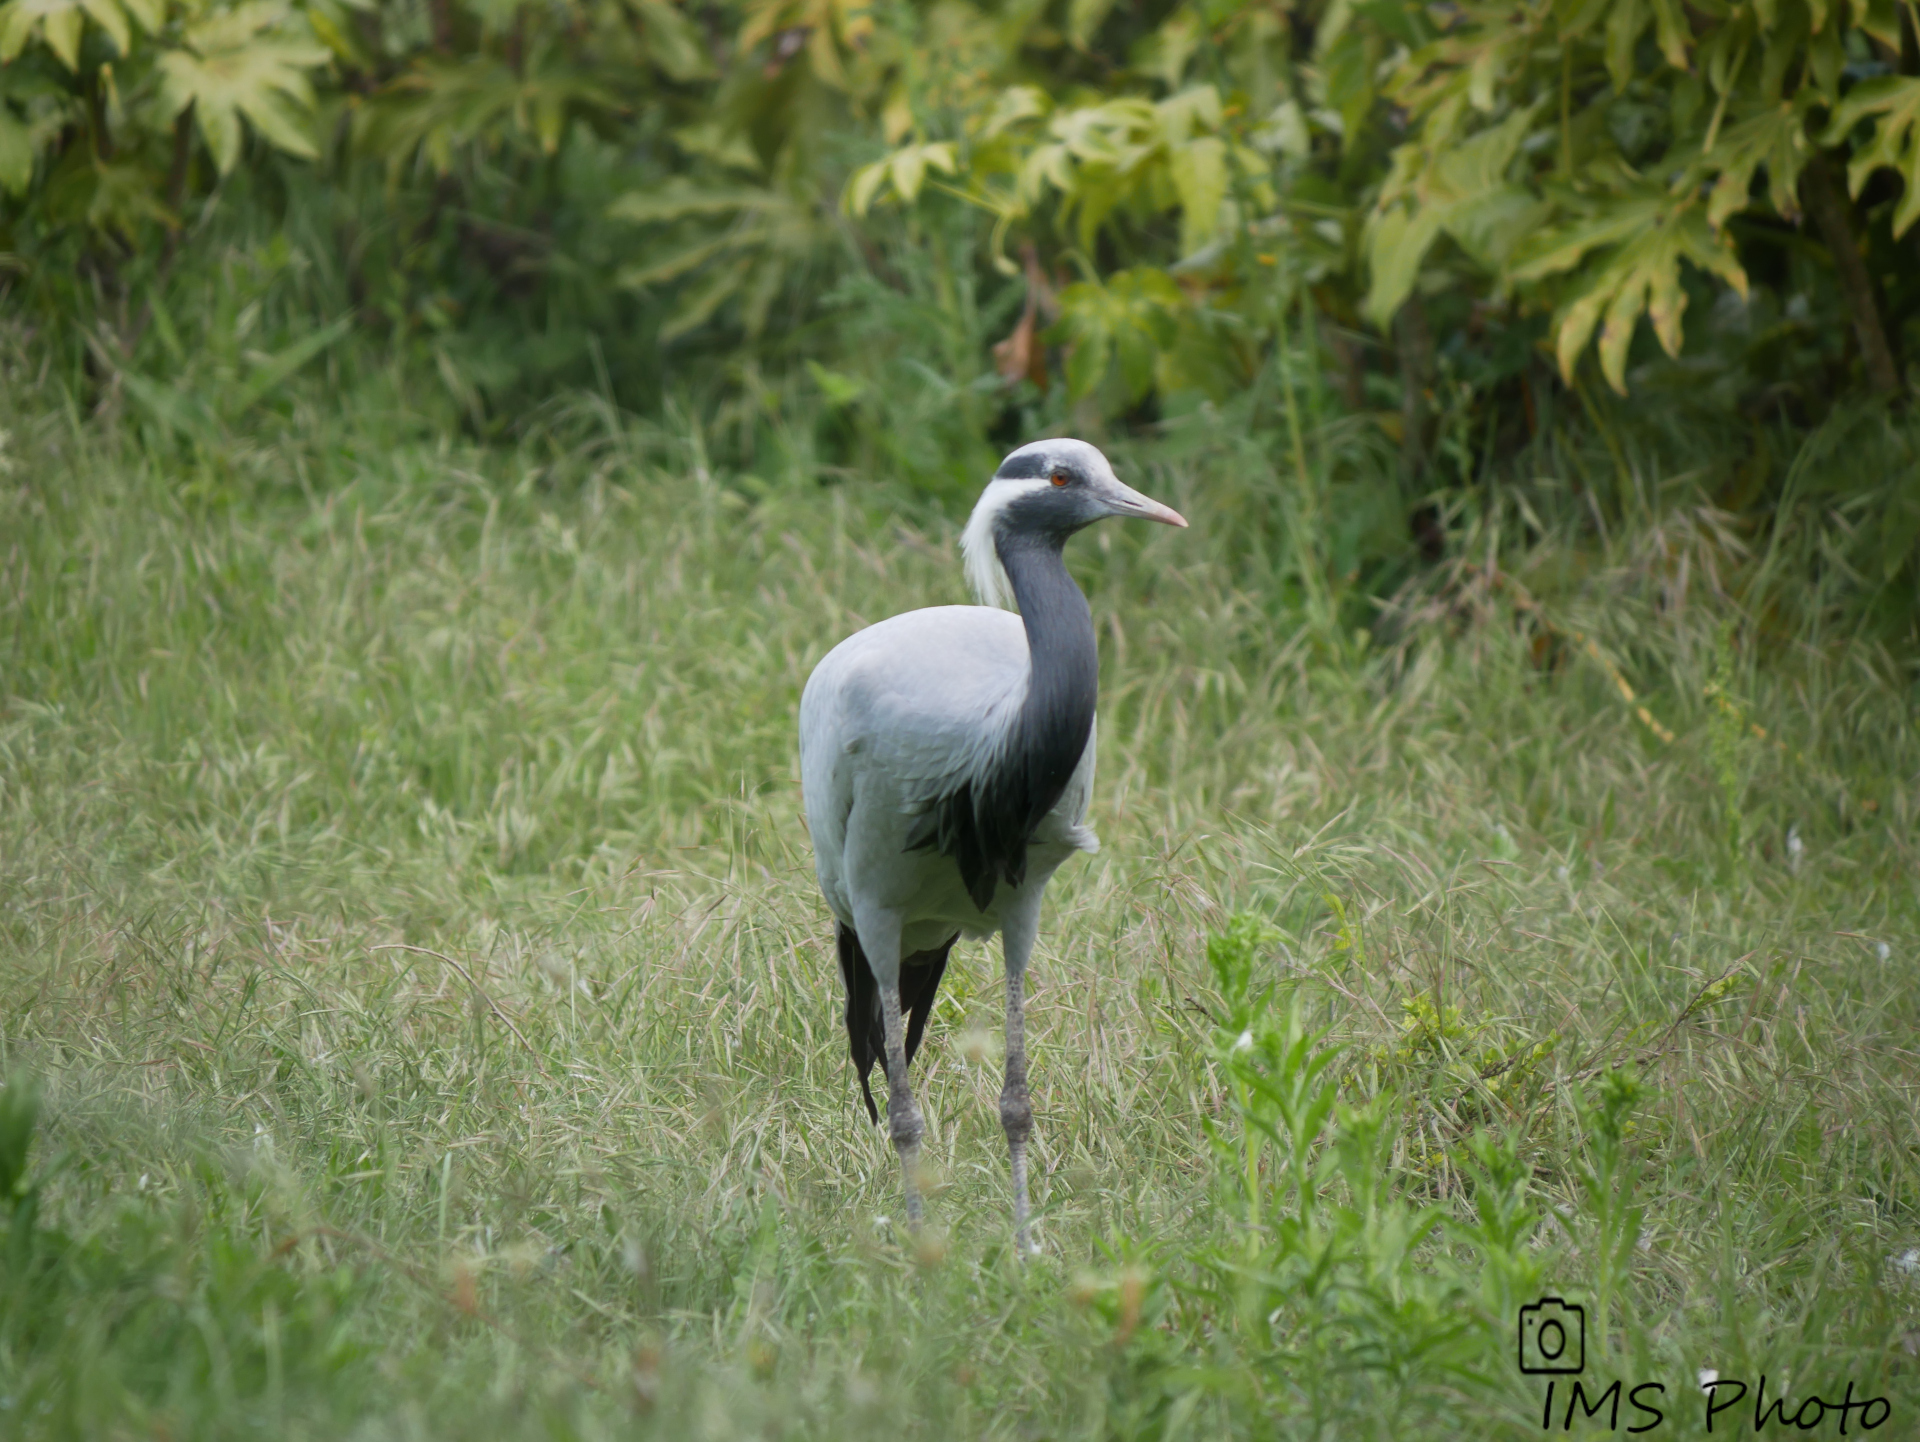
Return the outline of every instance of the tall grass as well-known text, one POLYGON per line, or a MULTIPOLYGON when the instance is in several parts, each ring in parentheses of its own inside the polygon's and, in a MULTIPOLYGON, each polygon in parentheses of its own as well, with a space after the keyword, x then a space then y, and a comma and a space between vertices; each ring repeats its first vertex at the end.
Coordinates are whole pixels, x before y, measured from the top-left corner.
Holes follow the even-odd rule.
POLYGON ((1042 1260, 1013 1263, 997 1107, 995 958, 974 948, 953 971, 917 1074, 935 1177, 929 1234, 902 1235, 892 1149, 863 1121, 844 1054, 827 915, 813 887, 790 738, 800 684, 834 640, 897 609, 961 599, 951 522, 875 481, 716 477, 699 442, 584 403, 514 449, 472 450, 314 398, 250 442, 87 424, 24 386, 12 389, 0 509, 0 985, 9 1114, 43 1089, 32 1155, 0 1138, 12 1208, 0 1305, 0 1413, 13 1436, 1533 1436, 1544 1389, 1513 1366, 1515 1309, 1547 1290, 1588 1305, 1592 1377, 1663 1382, 1670 1434, 1702 1430, 1701 1368, 1805 1396, 1887 1396, 1894 1436, 1920 1420, 1920 1083, 1913 680, 1896 657, 1811 627, 1787 639, 1699 575, 1735 564, 1734 544, 1678 507, 1577 553, 1543 524, 1528 547, 1485 530, 1387 626, 1302 620, 1267 481, 1224 440, 1130 457, 1135 476, 1194 521, 1177 536, 1096 530, 1071 548, 1104 650, 1098 854, 1055 881, 1030 1010, 1042 1260))

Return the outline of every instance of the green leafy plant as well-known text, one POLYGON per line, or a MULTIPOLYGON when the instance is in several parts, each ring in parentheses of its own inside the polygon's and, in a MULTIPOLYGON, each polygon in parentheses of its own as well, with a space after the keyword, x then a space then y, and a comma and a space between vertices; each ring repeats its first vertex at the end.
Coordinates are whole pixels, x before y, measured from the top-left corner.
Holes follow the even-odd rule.
MULTIPOLYGON (((1530 1170, 1518 1160, 1513 1140, 1477 1133, 1470 1145, 1478 1202, 1472 1219, 1449 1221, 1447 1208, 1434 1202, 1412 1205, 1398 1189, 1392 1156, 1410 1109, 1392 1091, 1343 1100, 1352 1080, 1342 1076, 1343 1048, 1304 1023, 1300 995, 1259 983, 1260 960, 1279 938, 1269 925, 1243 913, 1208 941, 1208 959, 1228 1015, 1215 1033, 1213 1063, 1229 1083, 1238 1136, 1214 1135, 1246 1231, 1202 1259, 1202 1281, 1173 1289, 1235 1318, 1234 1364, 1248 1373, 1244 1386, 1224 1377, 1198 1386, 1232 1397, 1265 1398, 1269 1422, 1293 1410, 1281 1398, 1297 1397, 1310 1416, 1350 1389, 1380 1388, 1393 1398, 1486 1394, 1496 1389, 1496 1339, 1539 1273, 1527 1250, 1539 1218, 1529 1199, 1530 1170), (1442 1225, 1459 1250, 1436 1249, 1431 1241, 1442 1225), (1467 1301, 1476 1271, 1483 1307, 1467 1301)), ((1181 1362, 1156 1350, 1136 1357, 1137 1368, 1174 1374, 1181 1362)), ((1182 1389, 1162 1375, 1159 1386, 1178 1395, 1182 1389)))
POLYGON ((74 224, 132 245, 152 226, 176 230, 192 178, 196 136, 216 178, 234 170, 248 129, 272 149, 309 160, 318 154, 314 132, 315 77, 331 59, 299 12, 273 0, 220 4, 216 0, 67 3, 63 0, 11 0, 0 9, 0 180, 12 200, 0 212, 0 224, 31 216, 48 225, 74 224))
POLYGON ((1651 1096, 1631 1067, 1608 1069, 1593 1087, 1579 1092, 1575 1112, 1585 1133, 1585 1150, 1572 1170, 1583 1212, 1590 1229, 1596 1321, 1595 1336, 1603 1347, 1610 1344, 1613 1306, 1630 1274, 1645 1216, 1646 1206, 1637 1194, 1645 1162, 1636 1143, 1634 1114, 1651 1096))
MULTIPOLYGON (((1730 223, 1762 215, 1792 225, 1809 218, 1827 249, 1859 332, 1868 382, 1881 392, 1900 389, 1881 315, 1858 249, 1860 218, 1847 212, 1829 177, 1831 165, 1844 164, 1855 197, 1877 168, 1911 173, 1912 80, 1887 76, 1850 86, 1850 73, 1900 62, 1902 12, 1888 2, 1736 4, 1689 21, 1677 6, 1633 0, 1593 6, 1563 1, 1537 8, 1498 3, 1463 6, 1397 65, 1387 93, 1406 109, 1411 124, 1369 218, 1370 315, 1383 325, 1406 300, 1443 234, 1500 295, 1552 312, 1557 360, 1567 379, 1595 334, 1602 374, 1624 394, 1629 344, 1643 316, 1669 356, 1680 351, 1689 267, 1747 296, 1750 275, 1730 223)), ((1919 213, 1910 186, 1892 221, 1896 240, 1919 213)))

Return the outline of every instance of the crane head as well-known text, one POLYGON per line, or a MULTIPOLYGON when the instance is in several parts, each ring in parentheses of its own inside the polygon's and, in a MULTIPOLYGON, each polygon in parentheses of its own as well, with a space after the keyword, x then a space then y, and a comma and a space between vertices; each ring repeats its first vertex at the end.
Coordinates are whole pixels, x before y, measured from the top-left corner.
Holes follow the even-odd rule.
POLYGON ((1101 450, 1082 440, 1063 438, 1032 442, 1015 450, 1002 461, 976 506, 961 539, 970 582, 982 604, 1008 605, 1012 597, 996 550, 1002 538, 1015 535, 1037 536, 1061 543, 1074 532, 1105 517, 1132 517, 1185 528, 1188 523, 1177 511, 1122 484, 1101 450))

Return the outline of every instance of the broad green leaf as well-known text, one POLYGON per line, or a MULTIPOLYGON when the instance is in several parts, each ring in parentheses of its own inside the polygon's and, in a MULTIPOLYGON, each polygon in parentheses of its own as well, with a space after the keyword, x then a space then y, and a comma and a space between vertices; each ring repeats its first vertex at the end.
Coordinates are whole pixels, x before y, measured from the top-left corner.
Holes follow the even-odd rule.
POLYGON ((245 47, 290 18, 287 8, 270 0, 248 0, 242 4, 206 13, 187 27, 185 37, 189 48, 203 55, 245 47))
POLYGON ((1205 37, 1205 21, 1190 8, 1183 5, 1150 37, 1135 50, 1132 60, 1134 71, 1156 78, 1170 90, 1178 89, 1194 54, 1199 50, 1205 37))
POLYGON ((843 44, 853 50, 858 51, 868 43, 876 28, 871 0, 830 0, 835 31, 843 44))
POLYGON ((89 17, 107 33, 119 55, 128 55, 130 42, 129 26, 126 14, 115 0, 80 0, 81 6, 89 17))
POLYGON ((1788 98, 1786 88, 1789 76, 1800 77, 1806 69, 1806 53, 1811 36, 1808 27, 1808 14, 1803 5, 1790 6, 1786 22, 1768 36, 1760 51, 1760 67, 1758 97, 1762 104, 1777 104, 1788 98))
POLYGON ((1365 304, 1367 317, 1384 330, 1414 287, 1423 258, 1442 228, 1439 208, 1423 207, 1413 210, 1398 207, 1375 216, 1368 233, 1370 285, 1365 304))
POLYGON ((130 45, 129 10, 148 32, 156 31, 163 22, 162 0, 109 0, 14 0, 0 7, 0 63, 14 59, 37 29, 69 70, 77 70, 78 48, 85 18, 90 17, 110 36, 119 55, 127 55, 130 45))
POLYGON ((365 150, 385 156, 393 167, 421 154, 442 174, 451 166, 454 148, 510 131, 532 135, 548 154, 557 149, 562 126, 570 110, 611 110, 615 99, 595 81, 569 65, 562 57, 551 52, 521 74, 491 56, 474 56, 459 61, 425 61, 392 83, 375 104, 362 109, 356 139, 365 150))
MULTIPOLYGON (((231 171, 238 158, 242 135, 237 109, 230 103, 221 104, 211 101, 204 105, 198 105, 196 96, 177 108, 183 112, 189 104, 195 104, 195 122, 214 160, 217 170, 223 175, 231 171)), ((184 86, 191 86, 198 77, 189 75, 180 82, 184 86)))
POLYGON ((812 359, 807 359, 806 368, 828 404, 835 408, 842 408, 858 400, 867 390, 866 384, 857 378, 827 369, 812 359))
POLYGON ((1652 17, 1646 0, 1614 0, 1607 19, 1605 54, 1607 70, 1616 92, 1624 94, 1633 75, 1635 50, 1639 37, 1652 17))
POLYGON ((1439 158, 1434 168, 1434 182, 1438 191, 1448 200, 1468 199, 1482 194, 1502 184, 1514 156, 1532 125, 1538 106, 1516 111, 1504 121, 1479 132, 1467 141, 1451 146, 1439 158))
POLYGON ((1037 87, 1021 85, 1008 88, 999 93, 979 132, 979 139, 986 140, 996 138, 1015 125, 1025 120, 1045 116, 1049 107, 1047 97, 1037 87))
POLYGON ((883 159, 859 168, 851 178, 843 197, 843 208, 852 215, 863 216, 867 214, 877 194, 886 181, 889 169, 887 160, 883 159))
POLYGON ((371 69, 370 59, 358 38, 329 7, 317 4, 309 6, 305 13, 308 22, 317 37, 336 56, 356 68, 371 69))
POLYGON ((1504 270, 1517 246, 1536 234, 1552 213, 1553 207, 1524 186, 1500 185, 1450 207, 1445 217, 1445 229, 1475 262, 1496 275, 1504 270))
POLYGON ((1423 7, 1407 5, 1401 0, 1356 0, 1354 10, 1391 39, 1409 50, 1415 50, 1435 39, 1434 25, 1423 7))
POLYGON ((147 223, 156 223, 175 230, 179 221, 161 203, 157 194, 157 175, 148 167, 138 163, 96 161, 75 167, 64 167, 61 202, 50 207, 59 218, 83 221, 96 231, 117 233, 130 244, 138 244, 147 223))
MULTIPOLYGON (((1213 133, 1219 129, 1225 115, 1217 90, 1210 84, 1191 87, 1156 104, 1152 109, 1160 136, 1168 145, 1179 145, 1199 133, 1213 133)), ((1114 112, 1114 119, 1122 125, 1134 125, 1137 112, 1114 112)))
POLYGON ((251 373, 227 406, 228 414, 239 415, 250 408, 290 376, 348 333, 353 328, 354 318, 348 315, 297 341, 264 361, 251 373))
POLYGON ((888 173, 897 194, 909 204, 916 200, 929 168, 953 175, 957 167, 956 148, 951 140, 902 147, 888 160, 888 173))
POLYGON ((648 56, 672 78, 682 82, 710 76, 714 73, 711 60, 693 23, 683 11, 666 0, 628 0, 643 23, 648 56))
POLYGON ((168 50, 159 59, 163 112, 171 118, 192 107, 197 125, 222 175, 230 171, 238 158, 241 135, 240 119, 243 114, 266 141, 285 152, 311 159, 318 154, 301 112, 310 111, 315 98, 307 72, 327 62, 330 53, 322 46, 276 37, 272 32, 287 16, 280 7, 256 1, 190 25, 185 34, 188 48, 168 50))
POLYGON ((882 137, 889 146, 900 144, 912 131, 916 123, 909 91, 904 84, 895 84, 880 112, 882 137))
POLYGON ((1171 157, 1172 177, 1180 198, 1182 231, 1181 248, 1183 256, 1190 256, 1215 236, 1222 201, 1228 187, 1226 145, 1218 137, 1208 136, 1197 139, 1175 151, 1171 157))
POLYGON ((745 7, 746 15, 738 39, 740 49, 749 51, 781 30, 797 23, 804 23, 797 12, 801 9, 787 0, 750 0, 745 7))
MULTIPOLYGON (((1571 384, 1574 365, 1603 315, 1605 320, 1598 346, 1602 370, 1611 388, 1624 395, 1626 356, 1635 325, 1645 313, 1666 352, 1677 356, 1682 340, 1682 317, 1687 303, 1679 272, 1682 260, 1718 275, 1744 297, 1748 281, 1734 254, 1731 240, 1713 231, 1692 199, 1650 216, 1587 280, 1564 308, 1556 337, 1556 353, 1562 373, 1571 384)), ((1651 202, 1648 197, 1633 202, 1636 212, 1651 202)))
POLYGON ((1258 149, 1289 155, 1296 159, 1306 159, 1311 153, 1311 138, 1306 117, 1297 101, 1289 99, 1276 106, 1265 122, 1250 138, 1258 149))
POLYGON ((0 101, 0 186, 17 198, 24 195, 33 179, 35 152, 29 128, 16 119, 10 107, 0 101))
POLYGON ((40 18, 38 13, 28 11, 21 0, 12 0, 7 5, 0 5, 0 63, 9 63, 20 54, 40 18))
POLYGON ((958 169, 957 146, 951 140, 908 145, 856 172, 849 182, 843 202, 849 212, 857 215, 866 213, 884 185, 890 182, 897 198, 909 204, 916 200, 930 168, 951 175, 958 169))
POLYGON ((1016 194, 1023 206, 1030 206, 1038 202, 1049 184, 1064 194, 1074 190, 1074 167, 1068 147, 1063 143, 1037 145, 1023 161, 1016 178, 1016 194))
MULTIPOLYGON (((1823 29, 1814 37, 1808 58, 1810 72, 1814 79, 1818 95, 1829 104, 1838 98, 1840 80, 1848 60, 1843 41, 1841 27, 1834 24, 1823 29)), ((1796 98, 1806 96, 1807 87, 1803 86, 1796 92, 1796 98)))
POLYGON ((657 223, 695 215, 729 214, 745 210, 766 210, 780 207, 788 203, 773 191, 752 188, 701 189, 681 181, 657 191, 631 192, 614 200, 606 211, 611 218, 643 223, 657 223))
POLYGON ((1737 16, 1730 22, 1713 27, 1700 41, 1697 52, 1698 65, 1715 95, 1725 94, 1732 89, 1749 59, 1755 39, 1756 19, 1750 11, 1737 16))
POLYGON ((806 43, 806 53, 815 75, 824 83, 835 89, 844 91, 849 88, 847 78, 841 63, 831 27, 821 26, 812 30, 806 43))
POLYGON ((1067 32, 1070 40, 1077 49, 1086 49, 1094 35, 1113 8, 1114 0, 1069 0, 1067 32))
POLYGON ((705 323, 726 301, 741 289, 753 266, 753 258, 747 255, 730 266, 717 270, 706 282, 692 290, 660 330, 659 338, 662 343, 668 343, 705 323))
POLYGON ((1496 41, 1482 46, 1469 67, 1468 99, 1474 110, 1490 115, 1495 109, 1498 87, 1504 77, 1508 55, 1508 46, 1496 41))
POLYGON ((1583 37, 1608 14, 1612 0, 1555 0, 1554 10, 1558 20, 1561 39, 1568 40, 1583 37))
POLYGON ((626 267, 619 273, 618 280, 624 286, 642 288, 676 279, 701 267, 714 258, 738 247, 739 237, 724 233, 687 248, 664 260, 648 265, 626 267))
POLYGON ((1421 261, 1443 228, 1452 233, 1475 255, 1505 255, 1519 243, 1536 210, 1506 194, 1506 173, 1532 123, 1537 107, 1529 107, 1430 158, 1422 174, 1416 147, 1406 146, 1396 152, 1394 173, 1382 190, 1383 202, 1369 225, 1368 253, 1371 282, 1364 309, 1377 325, 1385 327, 1413 289, 1421 261), (1402 201, 1412 200, 1411 211, 1402 201))
POLYGON ((1142 145, 1145 136, 1155 130, 1156 110, 1149 102, 1129 98, 1110 101, 1100 105, 1066 110, 1056 113, 1049 123, 1049 130, 1077 160, 1122 165, 1128 158, 1129 151, 1142 145))
POLYGON ((1128 397, 1136 399, 1153 383, 1155 363, 1161 348, 1172 339, 1176 316, 1186 304, 1177 284, 1164 272, 1150 266, 1116 272, 1105 284, 1095 281, 1080 282, 1060 292, 1061 320, 1050 334, 1073 347, 1067 361, 1068 388, 1076 397, 1095 390, 1116 364, 1128 397))
POLYGON ((1781 216, 1791 221, 1798 218, 1797 182, 1801 171, 1813 152, 1804 125, 1808 105, 1818 103, 1818 97, 1803 90, 1798 100, 1770 107, 1723 130, 1713 150, 1701 160, 1700 169, 1706 174, 1718 173, 1709 200, 1707 219, 1716 230, 1748 205, 1753 176, 1759 167, 1765 166, 1771 203, 1781 216))
POLYGON ((1328 103, 1339 115, 1343 134, 1351 136, 1359 133, 1377 98, 1376 75, 1381 59, 1381 41, 1364 27, 1350 26, 1324 49, 1321 69, 1328 103))
POLYGON ((42 25, 42 37, 70 72, 78 70, 78 52, 83 30, 83 12, 76 6, 56 9, 47 14, 42 25))
POLYGON ((1523 283, 1536 281, 1577 267, 1591 250, 1620 242, 1654 224, 1671 202, 1662 194, 1654 193, 1619 199, 1567 229, 1548 229, 1516 250, 1512 279, 1523 283))
POLYGON ((1657 41, 1664 57, 1670 66, 1679 71, 1690 70, 1689 55, 1693 33, 1684 12, 1682 0, 1651 0, 1655 23, 1657 41))
POLYGON ((1902 24, 1899 0, 1852 0, 1853 24, 1882 44, 1896 51, 1901 47, 1902 24))
POLYGON ((552 90, 538 90, 527 97, 526 108, 531 112, 532 122, 531 128, 544 154, 551 155, 557 153, 565 118, 565 95, 552 90))
POLYGON ((706 158, 724 166, 753 173, 761 173, 765 168, 748 138, 738 128, 717 119, 679 128, 671 132, 674 143, 689 155, 706 158))
POLYGON ((1904 193, 1892 219, 1895 238, 1901 237, 1920 217, 1920 78, 1888 76, 1865 81, 1854 87, 1834 109, 1824 143, 1841 145, 1860 122, 1871 117, 1875 123, 1871 138, 1855 150, 1848 167, 1849 191, 1857 199, 1869 175, 1879 168, 1893 169, 1903 181, 1904 193))

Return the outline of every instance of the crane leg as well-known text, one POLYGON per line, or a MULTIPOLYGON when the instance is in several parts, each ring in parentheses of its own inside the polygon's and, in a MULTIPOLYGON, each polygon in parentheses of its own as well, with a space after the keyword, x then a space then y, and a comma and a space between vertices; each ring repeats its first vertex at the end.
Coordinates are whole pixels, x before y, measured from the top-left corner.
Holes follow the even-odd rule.
POLYGON ((879 994, 883 1029, 883 1057, 888 1086, 888 1131, 902 1165, 905 1207, 909 1226, 917 1230, 923 1217, 919 1183, 919 1154, 924 1125, 909 1084, 901 988, 901 921, 900 914, 880 908, 856 909, 855 921, 860 947, 879 994))
POLYGON ((908 1226, 918 1229, 922 1219, 922 1204, 919 1189, 919 1150, 922 1133, 922 1120, 909 1084, 900 991, 897 975, 892 981, 880 983, 889 1091, 888 1108, 889 1132, 902 1166, 908 1226))
POLYGON ((1029 1211, 1027 1168, 1027 1144, 1032 1132, 1032 1115, 1028 1088, 1024 1040, 1024 973, 1010 968, 1007 974, 1006 1061, 1000 1104, 1001 1120, 1009 1142, 1016 1254, 1023 1259, 1033 1253, 1028 1227, 1029 1211))
POLYGON ((1027 1145, 1033 1129, 1025 1050, 1024 997, 1024 974, 1037 929, 1037 898, 1029 916, 1025 907, 1003 919, 1003 931, 1006 971, 1005 1067, 999 1114, 1008 1140, 1012 1183, 1016 1255, 1023 1260, 1037 1251, 1030 1238, 1027 1163, 1027 1145))

